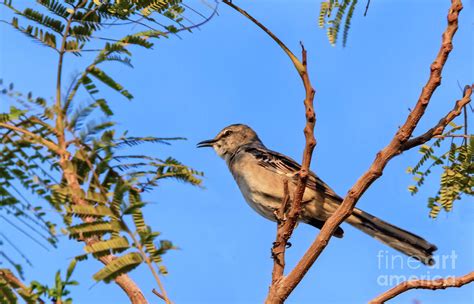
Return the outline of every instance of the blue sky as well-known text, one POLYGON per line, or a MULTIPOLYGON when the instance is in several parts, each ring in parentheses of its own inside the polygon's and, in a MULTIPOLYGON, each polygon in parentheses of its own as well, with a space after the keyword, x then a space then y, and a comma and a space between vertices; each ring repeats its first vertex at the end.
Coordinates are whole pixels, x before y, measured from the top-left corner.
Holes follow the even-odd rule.
MULTIPOLYGON (((146 153, 160 157, 171 155, 205 173, 204 189, 168 181, 146 198, 153 203, 146 208, 146 220, 181 248, 166 255, 165 261, 170 273, 163 281, 174 303, 260 303, 265 297, 271 276, 270 247, 275 235, 275 224, 260 217, 246 204, 224 163, 212 150, 194 148, 197 142, 210 138, 228 124, 245 123, 253 127, 268 147, 300 160, 304 144, 304 126, 303 89, 298 76, 287 57, 267 36, 247 20, 222 4, 218 16, 193 34, 184 34, 182 40, 174 37, 158 41, 153 51, 139 51, 134 54, 134 70, 119 65, 107 69, 136 96, 131 103, 114 94, 110 94, 120 128, 137 135, 183 136, 189 139, 169 146, 145 146, 146 153)), ((299 54, 299 41, 303 41, 308 51, 309 71, 316 91, 315 104, 317 118, 316 135, 318 141, 311 168, 342 196, 371 163, 377 151, 387 144, 416 101, 429 73, 429 66, 438 51, 450 1, 433 0, 373 1, 367 17, 362 17, 366 2, 361 2, 356 10, 346 49, 330 47, 324 31, 316 27, 320 1, 240 1, 236 2, 256 17, 282 39, 295 53, 299 54)), ((437 220, 429 219, 425 200, 437 190, 437 177, 433 176, 415 197, 406 190, 412 179, 404 171, 418 160, 419 155, 414 149, 392 160, 381 177, 363 196, 357 207, 424 237, 439 247, 438 255, 457 254, 443 268, 409 267, 405 257, 401 263, 397 253, 377 241, 346 225, 344 239, 334 239, 289 299, 288 303, 364 303, 389 287, 381 284, 392 276, 411 276, 462 275, 474 269, 474 252, 473 239, 474 205, 468 199, 458 202, 451 214, 442 213, 437 220)), ((15 83, 15 88, 46 97, 54 95, 56 56, 47 49, 40 47, 3 24, 0 28, 0 78, 15 83)), ((465 8, 460 17, 460 28, 454 40, 454 49, 445 67, 442 86, 436 91, 426 114, 415 133, 422 133, 450 109, 461 94, 458 84, 472 83, 472 1, 464 1, 465 8)), ((80 253, 82 245, 63 239, 58 250, 46 251, 26 240, 23 246, 35 266, 26 270, 27 278, 53 282, 54 270, 67 267, 70 258, 80 253)), ((90 260, 79 265, 74 277, 83 283, 71 290, 76 303, 127 303, 126 299, 118 287, 101 283, 95 286, 91 277, 102 265, 90 260)), ((474 288, 473 284, 464 288, 441 291, 411 291, 395 299, 392 303, 412 303, 415 299, 425 303, 473 303, 474 288)), ((288 267, 293 266, 318 233, 313 227, 300 225, 292 238, 292 247, 288 251, 288 267)), ((151 293, 153 280, 146 268, 140 268, 131 274, 152 302, 160 302, 151 293)), ((69 57, 65 64, 65 81, 87 61, 72 62, 69 57)), ((199 1, 189 3, 200 8, 199 1)))

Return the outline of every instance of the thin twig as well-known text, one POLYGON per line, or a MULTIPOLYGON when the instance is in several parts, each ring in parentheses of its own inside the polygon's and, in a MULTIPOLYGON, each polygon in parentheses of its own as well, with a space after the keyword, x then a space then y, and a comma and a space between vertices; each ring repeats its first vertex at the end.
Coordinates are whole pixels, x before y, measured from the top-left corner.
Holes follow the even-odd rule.
MULTIPOLYGON (((140 242, 135 236, 133 232, 129 230, 129 229, 125 224, 124 227, 129 235, 132 239, 135 245, 139 251, 142 256, 142 257, 152 273, 153 277, 154 277, 161 292, 160 296, 166 303, 167 304, 171 304, 172 302, 170 301, 163 284, 162 283, 156 270, 154 269, 152 261, 150 259, 146 254, 143 247, 140 242)), ((157 294, 157 291, 153 293, 157 294)), ((152 290, 155 291, 155 289, 152 290)))
POLYGON ((166 301, 166 298, 161 295, 157 290, 153 288, 152 291, 154 294, 163 300, 166 301))
POLYGON ((473 138, 474 136, 474 135, 467 134, 452 134, 450 135, 437 135, 432 137, 435 138, 466 138, 473 138))
POLYGON ((366 8, 365 9, 364 13, 364 17, 367 15, 371 0, 367 0, 366 8))
POLYGON ((237 11, 246 17, 259 27, 273 39, 284 51, 290 58, 295 66, 300 76, 304 73, 305 73, 305 69, 300 61, 289 49, 279 38, 270 31, 262 24, 260 22, 250 15, 244 10, 240 8, 228 0, 223 0, 223 2, 237 11))
POLYGON ((433 280, 411 280, 403 282, 394 287, 378 296, 369 302, 369 304, 377 304, 384 303, 389 300, 409 290, 414 289, 429 289, 433 290, 444 289, 454 287, 460 287, 473 282, 474 280, 474 272, 472 272, 460 277, 451 277, 433 280))
POLYGON ((439 138, 450 137, 464 137, 464 135, 455 135, 443 136, 442 134, 447 126, 453 119, 461 114, 461 112, 466 105, 470 103, 473 89, 473 86, 466 86, 463 93, 463 97, 455 103, 455 107, 433 127, 423 134, 414 138, 410 139, 402 145, 402 150, 404 151, 420 145, 425 143, 435 137, 439 138))

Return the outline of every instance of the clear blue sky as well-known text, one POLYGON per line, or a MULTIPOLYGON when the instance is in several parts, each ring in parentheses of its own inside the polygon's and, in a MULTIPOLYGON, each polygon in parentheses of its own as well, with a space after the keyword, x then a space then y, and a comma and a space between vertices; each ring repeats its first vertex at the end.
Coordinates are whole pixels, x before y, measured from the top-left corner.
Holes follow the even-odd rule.
MULTIPOLYGON (((146 197, 153 203, 146 208, 146 219, 182 249, 164 256, 170 273, 163 281, 174 303, 262 303, 271 277, 270 247, 275 235, 275 224, 260 217, 247 206, 223 161, 210 150, 194 148, 197 141, 213 137, 222 127, 232 123, 246 123, 254 128, 268 147, 300 160, 304 143, 302 130, 304 126, 303 91, 301 83, 288 58, 267 36, 247 20, 222 4, 218 17, 192 34, 183 34, 184 40, 173 38, 158 41, 153 51, 135 52, 133 71, 121 66, 107 69, 137 97, 130 103, 111 93, 119 127, 137 135, 184 136, 189 140, 170 146, 146 146, 144 152, 161 157, 172 155, 185 163, 205 172, 204 190, 175 182, 167 182, 146 197)), ((311 168, 342 196, 368 167, 379 149, 386 145, 415 102, 428 76, 430 64, 438 51, 450 0, 373 1, 367 17, 362 17, 366 1, 361 1, 355 13, 347 47, 330 47, 324 32, 317 27, 319 1, 268 1, 236 1, 255 16, 299 54, 299 40, 304 41, 308 53, 309 69, 316 92, 315 104, 317 116, 316 135, 318 142, 311 168)), ((457 256, 453 266, 451 257, 444 270, 420 266, 410 270, 404 257, 402 267, 398 258, 393 268, 384 261, 398 253, 347 225, 344 239, 334 239, 289 299, 289 303, 363 303, 389 287, 379 283, 391 275, 410 276, 462 275, 474 269, 473 255, 474 205, 466 199, 456 204, 453 211, 434 220, 428 218, 426 198, 436 191, 437 177, 431 178, 417 196, 412 197, 407 190, 412 178, 404 170, 417 161, 420 155, 414 150, 392 160, 384 174, 360 200, 358 207, 424 237, 438 246, 440 255, 450 255, 454 249, 457 256), (380 262, 377 256, 380 251, 384 254, 380 262)), ((56 55, 2 24, 0 28, 0 77, 15 84, 17 89, 48 97, 54 94, 56 55)), ((435 93, 427 113, 416 132, 421 133, 432 125, 453 106, 453 102, 461 96, 458 80, 462 85, 473 82, 472 15, 471 1, 465 0, 453 51, 445 68, 442 85, 435 93)), ((27 278, 53 282, 54 270, 67 267, 70 258, 81 253, 82 245, 63 239, 58 250, 45 251, 26 240, 22 247, 35 265, 26 269, 27 278)), ((82 304, 128 302, 117 286, 101 283, 93 287, 92 274, 102 266, 91 260, 80 264, 75 274, 82 284, 72 289, 75 302, 82 304)), ((440 291, 411 291, 397 298, 393 303, 411 303, 416 299, 424 303, 474 303, 474 284, 463 288, 440 291)), ((300 225, 294 235, 288 254, 288 267, 293 265, 319 232, 312 227, 300 225)), ((154 304, 161 302, 152 295, 153 280, 146 268, 140 268, 131 274, 154 304)), ((83 66, 66 59, 66 80, 83 66)), ((189 3, 201 7, 199 1, 189 3)))

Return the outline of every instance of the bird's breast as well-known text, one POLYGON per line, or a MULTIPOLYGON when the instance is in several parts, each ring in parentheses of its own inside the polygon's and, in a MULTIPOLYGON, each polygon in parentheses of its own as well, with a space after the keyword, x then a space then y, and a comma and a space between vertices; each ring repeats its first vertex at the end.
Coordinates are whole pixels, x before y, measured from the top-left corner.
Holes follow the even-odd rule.
POLYGON ((247 159, 239 159, 237 163, 231 164, 231 171, 247 203, 256 211, 261 215, 268 219, 275 220, 274 214, 274 210, 278 209, 283 197, 283 180, 282 180, 272 172, 252 162, 252 159, 247 159))

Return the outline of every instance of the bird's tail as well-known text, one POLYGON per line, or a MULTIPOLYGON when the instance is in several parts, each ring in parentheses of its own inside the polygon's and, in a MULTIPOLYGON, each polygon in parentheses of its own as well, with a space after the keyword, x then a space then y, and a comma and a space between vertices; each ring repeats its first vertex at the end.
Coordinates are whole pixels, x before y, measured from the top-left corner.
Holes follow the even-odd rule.
POLYGON ((411 256, 421 261, 423 264, 430 265, 434 265, 434 260, 432 256, 433 252, 437 250, 436 246, 428 242, 422 238, 414 234, 390 224, 382 220, 359 209, 355 208, 351 216, 346 221, 346 222, 375 238, 385 244, 409 256, 411 256))

